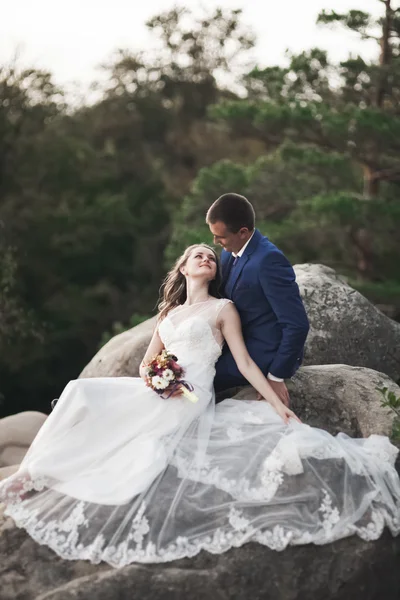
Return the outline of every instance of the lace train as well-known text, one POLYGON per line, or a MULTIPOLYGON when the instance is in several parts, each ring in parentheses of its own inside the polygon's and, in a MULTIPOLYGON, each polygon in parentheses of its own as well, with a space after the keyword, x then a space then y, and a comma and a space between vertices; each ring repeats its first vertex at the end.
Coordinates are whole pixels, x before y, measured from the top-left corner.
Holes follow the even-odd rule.
POLYGON ((26 474, 14 475, 3 495, 8 505, 6 512, 38 542, 47 545, 65 559, 86 559, 96 563, 104 561, 118 568, 133 562, 165 562, 196 555, 203 549, 211 553, 221 553, 253 540, 279 552, 289 545, 328 543, 340 538, 355 534, 365 540, 377 540, 386 525, 395 536, 400 533, 400 486, 394 466, 397 451, 384 436, 372 436, 365 440, 353 440, 342 434, 334 438, 325 432, 292 422, 288 428, 282 425, 271 408, 264 403, 227 400, 218 405, 206 452, 199 452, 197 437, 201 419, 191 425, 172 457, 170 463, 146 492, 119 506, 105 506, 71 498, 52 489, 56 482, 44 478, 32 479, 26 474), (236 433, 233 437, 225 425, 234 422, 236 433))

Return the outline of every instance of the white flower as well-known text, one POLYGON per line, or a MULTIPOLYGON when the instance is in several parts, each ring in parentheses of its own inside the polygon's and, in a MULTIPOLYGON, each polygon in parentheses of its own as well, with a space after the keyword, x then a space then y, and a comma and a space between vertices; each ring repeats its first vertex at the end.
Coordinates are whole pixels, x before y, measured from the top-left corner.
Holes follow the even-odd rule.
POLYGON ((166 369, 163 373, 163 378, 168 381, 172 381, 175 377, 175 376, 172 370, 170 369, 166 369))
POLYGON ((155 389, 164 389, 169 386, 169 381, 159 376, 153 376, 151 382, 152 380, 152 384, 155 389))

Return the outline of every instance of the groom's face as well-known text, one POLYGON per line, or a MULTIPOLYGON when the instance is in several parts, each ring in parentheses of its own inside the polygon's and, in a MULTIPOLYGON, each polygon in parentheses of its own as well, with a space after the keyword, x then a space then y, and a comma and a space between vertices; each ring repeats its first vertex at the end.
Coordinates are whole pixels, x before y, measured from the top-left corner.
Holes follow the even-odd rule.
POLYGON ((249 231, 247 227, 242 228, 236 233, 231 232, 225 223, 219 221, 213 224, 208 224, 213 237, 214 244, 222 246, 226 251, 235 253, 239 252, 246 242, 249 236, 249 231))

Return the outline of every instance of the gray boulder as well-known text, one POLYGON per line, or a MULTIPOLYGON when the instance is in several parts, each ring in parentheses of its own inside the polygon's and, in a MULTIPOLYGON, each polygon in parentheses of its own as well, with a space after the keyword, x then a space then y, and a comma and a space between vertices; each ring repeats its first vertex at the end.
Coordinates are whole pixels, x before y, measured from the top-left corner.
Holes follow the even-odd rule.
POLYGON ((21 462, 21 461, 47 416, 43 413, 36 411, 26 411, 0 419, 0 469, 10 467, 21 462))
MULTIPOLYGON (((396 381, 400 381, 400 324, 392 320, 381 312, 363 296, 347 284, 333 269, 317 264, 295 265, 296 277, 310 322, 310 330, 306 344, 304 364, 311 365, 339 363, 370 368, 385 373, 396 381)), ((146 350, 155 326, 155 317, 113 338, 100 350, 82 372, 80 377, 125 376, 137 376, 139 365, 146 350)))
MULTIPOLYGON (((366 368, 343 365, 321 365, 315 366, 301 367, 288 384, 291 401, 291 407, 304 422, 312 426, 326 430, 333 435, 343 432, 352 437, 366 437, 372 434, 391 435, 394 413, 389 409, 381 407, 382 397, 377 388, 386 387, 400 398, 400 387, 393 382, 387 375, 366 368)), ((238 399, 255 399, 256 391, 250 386, 225 391, 219 395, 219 400, 230 397, 238 399)))
POLYGON ((378 388, 386 387, 400 398, 400 388, 385 374, 366 368, 343 365, 319 365, 300 368, 288 385, 294 408, 304 422, 312 426, 328 430, 333 436, 342 431, 352 437, 367 437, 372 434, 391 436, 394 414, 390 409, 381 407, 383 398, 378 388))
POLYGON ((79 377, 102 377, 113 376, 117 377, 128 376, 138 376, 139 372, 139 365, 142 360, 154 331, 156 322, 156 317, 154 317, 114 337, 99 350, 99 351, 83 370, 79 377))
POLYGON ((13 474, 19 469, 20 465, 21 464, 17 463, 16 464, 0 468, 0 481, 9 477, 13 474))
POLYGON ((323 265, 309 264, 301 264, 294 267, 297 281, 310 321, 310 330, 306 344, 304 364, 309 365, 340 363, 356 366, 362 366, 384 372, 396 381, 400 381, 400 324, 390 319, 358 292, 349 286, 343 278, 336 274, 334 270, 323 265))

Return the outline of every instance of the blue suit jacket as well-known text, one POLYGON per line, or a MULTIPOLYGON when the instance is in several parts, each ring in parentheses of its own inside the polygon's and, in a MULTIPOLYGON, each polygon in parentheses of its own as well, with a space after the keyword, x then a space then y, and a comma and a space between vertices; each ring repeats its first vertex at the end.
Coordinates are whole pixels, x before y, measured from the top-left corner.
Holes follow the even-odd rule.
MULTIPOLYGON (((221 256, 222 268, 222 293, 233 301, 240 315, 244 339, 250 355, 266 376, 269 372, 279 378, 291 378, 302 362, 304 346, 309 328, 307 316, 300 295, 293 268, 282 252, 256 229, 254 234, 231 274, 233 259, 231 253, 223 251, 221 256)), ((219 391, 247 383, 239 371, 226 344, 216 366, 215 389, 219 391)))

